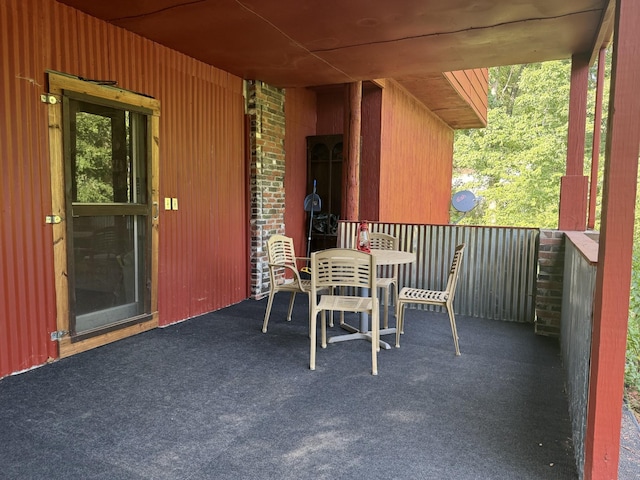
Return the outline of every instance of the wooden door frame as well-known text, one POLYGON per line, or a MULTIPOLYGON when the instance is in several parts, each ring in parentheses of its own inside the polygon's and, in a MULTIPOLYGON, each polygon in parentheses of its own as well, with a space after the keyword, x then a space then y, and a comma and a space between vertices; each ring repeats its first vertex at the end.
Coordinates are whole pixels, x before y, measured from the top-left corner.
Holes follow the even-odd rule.
POLYGON ((60 358, 82 352, 157 327, 158 323, 157 301, 159 218, 159 127, 160 101, 124 90, 81 80, 75 77, 47 70, 49 91, 48 96, 49 146, 51 177, 52 217, 61 220, 52 224, 56 302, 56 321, 59 334, 58 345, 60 358), (151 244, 151 288, 150 292, 151 319, 92 337, 74 342, 69 334, 69 285, 67 275, 67 239, 65 185, 65 164, 63 138, 62 96, 65 89, 67 90, 150 110, 151 132, 150 152, 151 170, 151 192, 152 212, 150 238, 151 244))

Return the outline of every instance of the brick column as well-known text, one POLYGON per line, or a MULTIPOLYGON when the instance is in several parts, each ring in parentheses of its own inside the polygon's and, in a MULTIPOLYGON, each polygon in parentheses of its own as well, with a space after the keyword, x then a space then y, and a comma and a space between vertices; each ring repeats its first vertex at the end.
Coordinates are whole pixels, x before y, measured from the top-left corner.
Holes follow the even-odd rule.
POLYGON ((538 258, 538 272, 535 310, 536 314, 535 325, 535 330, 537 334, 556 337, 560 336, 561 324, 561 311, 563 288, 564 260, 564 235, 562 231, 552 230, 541 230, 538 258))
POLYGON ((272 87, 259 81, 249 81, 247 85, 247 93, 248 113, 251 118, 250 142, 251 146, 251 163, 250 200, 251 216, 250 223, 251 245, 251 297, 261 299, 268 291, 269 278, 267 265, 266 241, 273 234, 285 232, 284 217, 285 193, 284 188, 285 162, 284 139, 285 135, 284 90, 272 87))

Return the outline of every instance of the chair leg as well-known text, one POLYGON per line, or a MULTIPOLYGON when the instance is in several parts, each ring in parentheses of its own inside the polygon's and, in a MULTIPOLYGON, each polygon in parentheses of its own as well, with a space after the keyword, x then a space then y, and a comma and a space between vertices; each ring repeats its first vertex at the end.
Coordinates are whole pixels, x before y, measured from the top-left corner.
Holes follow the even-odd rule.
POLYGON ((388 327, 388 321, 389 299, 389 287, 385 287, 384 290, 384 323, 383 328, 387 329, 388 327))
POLYGON ((310 370, 315 370, 316 352, 316 343, 317 339, 316 336, 317 316, 317 312, 313 311, 310 320, 311 321, 310 336, 310 370))
POLYGON ((267 332, 267 327, 269 319, 273 301, 274 295, 275 297, 275 292, 271 291, 270 291, 267 305, 264 319, 263 323, 262 332, 265 333, 267 332))
MULTIPOLYGON (((340 311, 340 319, 339 323, 341 326, 345 324, 344 317, 344 311, 340 311)), ((340 289, 338 293, 338 295, 343 295, 345 287, 340 287, 340 289)), ((335 292, 334 293, 335 295, 335 292)))
POLYGON ((321 316, 321 344, 322 348, 327 348, 327 344, 326 325, 326 311, 322 309, 321 316))
POLYGON ((400 338, 402 327, 403 310, 404 306, 402 303, 396 301, 396 348, 400 348, 400 338))
POLYGON ((371 317, 372 325, 372 337, 371 341, 372 347, 372 375, 378 375, 377 357, 377 353, 379 349, 380 343, 380 325, 379 310, 377 306, 374 306, 371 317))
POLYGON ((293 310, 295 297, 296 293, 292 291, 289 304, 289 308, 288 312, 287 321, 291 321, 292 313, 293 310))
MULTIPOLYGON (((334 318, 333 311, 329 311, 329 325, 330 327, 334 327, 334 318)), ((329 293, 333 295, 335 292, 335 288, 331 288, 329 293)))
POLYGON ((395 314, 395 309, 398 302, 398 288, 397 283, 393 283, 393 301, 392 305, 394 306, 394 312, 395 314))
POLYGON ((446 307, 449 315, 450 322, 455 349, 456 355, 460 356, 459 344, 457 330, 455 322, 455 316, 452 305, 447 305, 446 307))
POLYGON ((308 334, 310 337, 311 327, 311 319, 313 304, 314 306, 314 298, 313 300, 311 291, 309 291, 308 294, 308 334))

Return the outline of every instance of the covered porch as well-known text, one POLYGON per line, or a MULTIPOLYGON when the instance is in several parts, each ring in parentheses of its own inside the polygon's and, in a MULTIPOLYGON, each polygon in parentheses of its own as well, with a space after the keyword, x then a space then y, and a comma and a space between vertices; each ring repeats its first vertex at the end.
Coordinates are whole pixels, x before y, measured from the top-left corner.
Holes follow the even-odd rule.
MULTIPOLYGON (((616 31, 600 238, 591 291, 570 298, 594 310, 578 312, 574 320, 593 319, 593 336, 579 346, 582 357, 567 382, 579 389, 577 409, 586 423, 572 429, 584 431, 585 453, 577 475, 589 479, 613 478, 618 469, 623 366, 639 135, 637 88, 639 7, 631 0, 592 0, 517 2, 429 2, 435 9, 425 12, 424 2, 406 1, 389 8, 346 10, 336 23, 332 9, 324 8, 320 19, 301 2, 263 2, 257 6, 244 2, 91 2, 84 0, 0 0, 0 19, 4 37, 0 108, 5 114, 0 146, 3 176, 2 243, 3 263, 0 291, 3 301, 0 377, 61 360, 26 375, 4 378, 1 386, 15 416, 3 419, 16 435, 16 453, 31 455, 29 444, 49 445, 59 429, 79 451, 88 445, 81 467, 90 469, 97 453, 118 452, 121 431, 100 430, 81 422, 97 415, 100 425, 128 425, 128 418, 140 418, 155 434, 147 457, 175 476, 181 447, 201 463, 181 466, 195 478, 209 467, 200 440, 226 454, 246 440, 253 454, 274 439, 260 434, 271 425, 262 421, 264 379, 277 386, 289 374, 312 392, 324 392, 308 421, 329 412, 342 414, 348 401, 345 393, 338 408, 332 408, 333 394, 304 368, 258 379, 249 374, 246 344, 271 340, 248 329, 237 331, 239 352, 227 357, 208 357, 209 365, 189 356, 202 340, 215 353, 221 345, 226 307, 265 293, 263 241, 274 232, 292 233, 304 245, 302 204, 306 164, 298 158, 305 136, 344 127, 348 178, 344 185, 344 218, 447 224, 453 129, 483 126, 482 91, 465 97, 483 82, 459 73, 463 70, 564 58, 573 58, 566 174, 561 185, 559 231, 585 231, 589 180, 584 173, 584 123, 589 67, 616 31), (206 332, 188 334, 189 343, 162 344, 155 356, 136 358, 136 337, 61 361, 63 341, 81 351, 69 325, 66 229, 65 190, 60 151, 53 148, 49 134, 60 130, 60 104, 65 94, 48 88, 51 69, 96 85, 115 81, 122 92, 140 92, 161 102, 163 114, 154 111, 149 143, 155 151, 146 213, 153 236, 149 268, 149 327, 167 326, 139 337, 154 338, 200 325, 203 315, 220 322, 206 332), (415 182, 437 169, 438 188, 430 188, 429 219, 397 219, 380 199, 392 198, 398 212, 415 182), (252 432, 195 439, 179 429, 180 442, 166 442, 180 427, 200 425, 207 412, 188 409, 196 405, 225 405, 222 428, 256 427, 252 432), (358 94, 371 86, 381 125, 395 129, 375 138, 378 157, 358 150, 359 117, 369 111, 358 94), (83 373, 80 360, 96 358, 109 368, 104 383, 126 387, 113 396, 91 394, 92 388, 73 390, 101 373, 83 373), (265 130, 252 130, 272 104, 252 105, 252 86, 276 102, 278 138, 269 144, 265 130), (138 409, 125 418, 107 404, 103 416, 66 405, 91 405, 104 398, 128 402, 131 394, 138 409), (171 384, 134 390, 154 367, 173 374, 171 384), (349 92, 328 115, 319 106, 336 83, 349 92), (363 191, 377 194, 376 219, 363 209, 363 191), (196 383, 184 383, 186 358, 193 358, 196 383), (155 430, 174 415, 183 426, 155 430), (123 359, 130 359, 134 368, 118 378, 123 359), (44 382, 30 392, 29 379, 42 377, 44 382), (387 107, 405 102, 394 118, 387 107), (219 400, 209 403, 212 390, 219 386, 219 400), (183 394, 197 401, 182 409, 183 394), (412 128, 423 134, 419 137, 402 136, 412 128), (115 348, 117 359, 100 357, 115 348), (215 373, 229 374, 216 385, 215 373), (250 154, 260 149, 267 154, 254 158, 250 154), (282 100, 293 91, 294 102, 282 100), (31 392, 35 403, 23 402, 31 392), (85 428, 66 430, 73 423, 85 428), (160 411, 163 418, 147 417, 160 411)), ((487 473, 490 467, 476 454, 491 453, 488 463, 503 458, 499 446, 541 478, 548 478, 535 447, 535 466, 508 442, 484 436, 486 428, 445 413, 441 415, 464 434, 456 439, 455 461, 470 457, 487 473)), ((479 418, 482 400, 493 413, 494 393, 459 385, 455 395, 428 399, 419 388, 410 392, 428 406, 449 402, 479 418), (457 398, 462 392, 482 393, 486 398, 457 398)), ((516 423, 530 411, 503 411, 497 430, 509 439, 507 425, 528 441, 536 441, 525 430, 541 432, 550 426, 516 423)), ((35 469, 67 464, 67 449, 52 461, 34 448, 28 464, 35 469)), ((560 399, 562 385, 545 390, 535 383, 521 386, 537 406, 538 392, 560 399)), ((353 440, 369 435, 377 454, 382 448, 371 418, 359 417, 365 427, 353 440)), ((314 444, 292 435, 308 450, 280 449, 281 457, 300 459, 314 444)), ((91 348, 141 331, 136 323, 121 337, 108 330, 91 348)), ((144 428, 132 428, 124 440, 138 449, 145 438, 144 428)), ((414 436, 435 449, 439 424, 421 424, 433 437, 414 436)), ((316 396, 303 397, 292 412, 305 412, 316 396)), ((240 314, 239 329, 251 315, 261 317, 261 309, 240 314)), ((94 476, 111 477, 116 461, 94 476)), ((258 358, 273 354, 276 344, 269 351, 249 351, 258 358)), ((308 434, 307 421, 290 431, 308 434)), ((451 381, 435 372, 429 382, 451 381)), ((356 363, 336 357, 331 366, 356 363)), ((412 434, 395 418, 397 432, 412 434)), ((551 339, 536 338, 542 352, 551 339)), ((398 406, 407 396, 384 399, 398 406)), ((267 364, 275 370, 280 358, 274 355, 267 364)), ((300 332, 290 345, 307 342, 300 332)), ((231 461, 238 468, 248 468, 240 458, 231 461)), ((385 461, 398 461, 388 448, 385 461)), ((437 465, 436 457, 417 466, 437 465)), ((404 388, 421 383, 415 376, 404 388)), ((349 459, 338 454, 342 469, 349 459)), ((121 471, 124 479, 135 460, 121 471)), ((270 410, 276 420, 286 413, 270 410)), ((561 446, 556 434, 550 444, 561 446)))

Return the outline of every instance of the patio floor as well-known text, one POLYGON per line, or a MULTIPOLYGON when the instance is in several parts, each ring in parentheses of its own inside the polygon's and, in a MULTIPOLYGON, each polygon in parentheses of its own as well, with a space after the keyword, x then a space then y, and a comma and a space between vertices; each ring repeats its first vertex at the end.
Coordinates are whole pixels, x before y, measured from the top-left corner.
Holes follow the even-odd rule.
POLYGON ((251 300, 169 327, 151 331, 0 381, 0 430, 1 434, 0 471, 8 479, 383 479, 577 479, 557 341, 533 335, 533 326, 462 317, 457 318, 462 356, 455 356, 446 314, 408 310, 402 348, 379 352, 379 376, 370 375, 370 348, 366 340, 334 344, 318 351, 316 372, 308 370, 306 299, 298 295, 293 323, 285 322, 287 295, 277 295, 267 335, 260 332, 266 300, 251 300))

